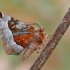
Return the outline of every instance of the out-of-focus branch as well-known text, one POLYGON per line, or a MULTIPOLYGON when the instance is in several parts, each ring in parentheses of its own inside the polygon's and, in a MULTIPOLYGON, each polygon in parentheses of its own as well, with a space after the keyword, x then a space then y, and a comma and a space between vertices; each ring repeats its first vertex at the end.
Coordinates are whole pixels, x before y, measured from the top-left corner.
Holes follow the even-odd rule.
POLYGON ((61 22, 55 32, 52 36, 52 37, 49 41, 40 55, 33 65, 29 70, 40 70, 49 57, 54 49, 55 49, 56 46, 59 42, 62 37, 66 31, 68 27, 70 24, 70 8, 69 8, 66 14, 61 22))

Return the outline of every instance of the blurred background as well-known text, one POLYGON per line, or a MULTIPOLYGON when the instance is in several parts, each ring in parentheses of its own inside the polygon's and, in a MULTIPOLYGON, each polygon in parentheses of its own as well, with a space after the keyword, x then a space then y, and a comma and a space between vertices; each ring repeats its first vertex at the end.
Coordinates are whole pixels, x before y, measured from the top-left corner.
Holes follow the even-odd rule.
MULTIPOLYGON (((70 0, 0 0, 0 11, 5 13, 6 14, 7 14, 23 22, 37 22, 40 26, 45 28, 45 33, 52 35, 61 21, 68 9, 70 5, 70 0)), ((70 70, 70 38, 69 36, 70 32, 70 28, 68 28, 68 29, 57 46, 49 58, 45 64, 42 68, 41 70, 70 70)), ((1 39, 0 40, 0 70, 29 70, 29 69, 33 64, 37 58, 38 57, 37 52, 36 52, 31 55, 27 59, 23 60, 22 59, 23 53, 21 53, 21 54, 17 56, 11 55, 7 55, 4 50, 2 46, 3 46, 2 43, 3 43, 1 39)))

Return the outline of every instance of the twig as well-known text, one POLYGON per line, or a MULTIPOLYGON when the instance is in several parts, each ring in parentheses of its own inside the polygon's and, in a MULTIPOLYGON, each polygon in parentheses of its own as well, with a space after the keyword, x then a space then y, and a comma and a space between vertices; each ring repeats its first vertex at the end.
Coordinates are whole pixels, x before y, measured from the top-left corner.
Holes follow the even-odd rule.
POLYGON ((56 45, 57 45, 64 34, 70 24, 70 8, 69 8, 66 14, 61 22, 55 32, 52 36, 52 37, 49 41, 44 49, 38 58, 33 65, 29 70, 40 70, 49 57, 54 49, 55 49, 56 45))

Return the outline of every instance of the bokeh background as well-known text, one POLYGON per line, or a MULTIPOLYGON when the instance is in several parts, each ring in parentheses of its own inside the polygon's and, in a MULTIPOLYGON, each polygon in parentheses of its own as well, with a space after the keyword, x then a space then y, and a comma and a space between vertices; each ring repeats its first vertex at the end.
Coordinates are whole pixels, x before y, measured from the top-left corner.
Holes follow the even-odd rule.
MULTIPOLYGON (((37 22, 40 26, 45 28, 45 33, 52 35, 61 21, 68 9, 70 5, 70 0, 0 0, 0 11, 11 16, 24 22, 37 22)), ((70 70, 70 28, 68 28, 68 29, 62 38, 58 45, 53 52, 47 61, 44 65, 41 70, 70 70)), ((2 43, 3 43, 1 39, 0 40, 0 70, 29 70, 29 69, 35 61, 37 58, 38 57, 37 52, 34 53, 29 57, 25 60, 22 60, 22 57, 23 53, 22 53, 18 56, 11 55, 7 55, 4 50, 2 46, 3 46, 2 43)))

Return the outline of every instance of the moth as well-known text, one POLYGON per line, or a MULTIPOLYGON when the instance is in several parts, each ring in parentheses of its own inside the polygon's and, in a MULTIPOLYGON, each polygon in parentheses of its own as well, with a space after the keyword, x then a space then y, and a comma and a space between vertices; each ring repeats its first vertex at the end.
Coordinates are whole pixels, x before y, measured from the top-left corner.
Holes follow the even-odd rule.
POLYGON ((29 22, 31 23, 25 23, 20 21, 5 14, 1 12, 0 13, 0 37, 3 41, 3 48, 4 48, 6 53, 9 55, 19 55, 24 49, 23 59, 25 59, 36 50, 39 49, 40 49, 40 45, 42 45, 45 40, 48 36, 47 34, 44 34, 44 28, 40 27, 37 23, 29 22), (35 24, 37 27, 34 27, 35 24))

